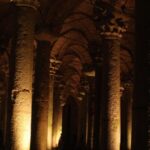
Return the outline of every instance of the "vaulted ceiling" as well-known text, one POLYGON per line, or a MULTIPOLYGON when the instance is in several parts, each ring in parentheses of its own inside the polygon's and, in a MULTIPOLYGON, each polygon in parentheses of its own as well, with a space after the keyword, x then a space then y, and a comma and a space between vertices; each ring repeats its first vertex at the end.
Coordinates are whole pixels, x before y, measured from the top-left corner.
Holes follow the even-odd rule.
MULTIPOLYGON (((94 19, 93 10, 93 4, 94 0, 55 0, 40 0, 40 6, 38 9, 38 17, 37 30, 48 30, 48 32, 52 33, 48 38, 52 41, 56 41, 52 49, 52 56, 58 56, 58 54, 61 59, 64 53, 64 49, 72 50, 77 48, 79 54, 82 58, 83 63, 91 63, 92 58, 90 58, 89 45, 91 44, 99 42, 97 31, 95 26, 95 22, 91 19, 94 19), (76 46, 75 43, 79 43, 76 46), (72 46, 68 48, 68 45, 72 46), (71 32, 67 31, 71 30, 71 32), (86 54, 85 49, 87 52, 86 54)), ((121 3, 127 13, 126 14, 128 18, 128 30, 124 35, 122 39, 121 48, 121 63, 122 73, 130 76, 133 69, 134 59, 134 43, 135 45, 134 38, 134 0, 126 0, 120 1, 118 0, 119 4, 121 1, 121 3)), ((0 41, 1 47, 8 44, 8 40, 13 36, 15 32, 16 14, 16 8, 13 2, 11 2, 8 0, 0 0, 0 41)), ((42 38, 47 38, 47 34, 42 33, 39 37, 37 34, 37 38, 42 38)))

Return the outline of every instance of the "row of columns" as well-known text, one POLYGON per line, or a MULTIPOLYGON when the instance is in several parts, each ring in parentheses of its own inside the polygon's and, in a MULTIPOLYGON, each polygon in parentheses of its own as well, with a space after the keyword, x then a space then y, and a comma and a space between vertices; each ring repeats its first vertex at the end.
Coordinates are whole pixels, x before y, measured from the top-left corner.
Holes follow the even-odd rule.
POLYGON ((51 140, 55 138, 52 131, 53 122, 52 124, 53 116, 53 86, 55 73, 59 66, 60 66, 60 62, 53 59, 49 61, 50 53, 50 43, 46 41, 38 41, 35 48, 35 34, 36 17, 37 9, 39 5, 38 1, 34 0, 30 1, 31 0, 21 1, 16 0, 12 2, 16 3, 17 11, 17 24, 16 39, 14 73, 14 77, 12 85, 12 89, 10 101, 9 103, 11 104, 8 114, 11 114, 8 120, 8 140, 7 149, 23 150, 36 149, 42 149, 40 150, 50 149, 54 146, 54 142, 51 140), (50 63, 55 66, 49 66, 50 63), (35 50, 36 48, 36 56, 35 54, 35 50), (52 71, 49 73, 49 69, 52 71))
MULTIPOLYGON (((37 41, 36 48, 36 53, 34 58, 33 58, 35 63, 33 68, 32 69, 36 71, 35 72, 32 76, 34 75, 33 83, 32 81, 33 87, 34 90, 30 100, 32 107, 32 114, 28 114, 31 118, 31 122, 27 121, 24 125, 25 126, 29 124, 29 126, 30 130, 22 132, 16 128, 13 133, 10 137, 8 143, 8 147, 6 148, 13 148, 13 146, 17 149, 39 149, 43 150, 44 149, 48 149, 52 150, 54 148, 58 146, 58 140, 59 140, 56 133, 58 129, 61 125, 61 122, 59 122, 60 126, 59 127, 57 126, 58 122, 54 119, 62 118, 61 113, 62 115, 62 112, 58 113, 58 112, 54 110, 53 105, 54 107, 54 96, 53 98, 54 90, 54 84, 55 76, 56 72, 60 66, 61 62, 53 58, 50 58, 50 51, 51 43, 48 41, 37 41), (17 140, 13 143, 12 139, 16 136, 16 130, 18 133, 17 140), (22 136, 27 136, 25 137, 29 140, 28 147, 27 146, 26 140, 22 139, 22 136), (17 144, 21 139, 22 143, 17 144)), ((13 119, 10 125, 8 125, 8 128, 11 127, 15 122, 16 126, 22 126, 22 121, 22 117, 21 120, 16 123, 13 119)), ((14 99, 14 103, 12 105, 12 117, 17 117, 18 119, 18 115, 14 115, 15 111, 13 110, 16 106, 18 108, 19 105, 14 105, 16 99, 14 99)), ((20 115, 24 115, 21 113, 26 113, 27 111, 23 109, 30 109, 30 107, 28 108, 24 107, 23 103, 24 102, 20 103, 22 109, 20 111, 20 115)), ((21 94, 20 101, 23 98, 21 94)))
POLYGON ((54 78, 56 71, 58 66, 54 66, 61 63, 55 60, 51 59, 50 62, 50 77, 49 74, 49 56, 50 56, 48 48, 50 47, 49 43, 45 41, 38 41, 36 52, 36 60, 34 57, 34 51, 35 47, 34 42, 34 29, 36 22, 36 10, 38 5, 37 1, 15 1, 14 2, 16 3, 18 16, 17 21, 17 33, 15 57, 15 65, 14 79, 12 84, 11 101, 10 99, 11 107, 11 112, 10 121, 8 126, 9 130, 9 140, 7 148, 10 149, 20 150, 35 149, 47 149, 47 142, 48 144, 48 149, 51 149, 56 146, 55 143, 56 136, 55 132, 57 127, 54 127, 55 116, 53 113, 53 98, 54 78), (34 91, 32 91, 32 83, 34 88, 34 91), (35 74, 34 71, 34 66, 35 64, 35 74), (36 63, 34 64, 34 58, 36 63), (46 128, 48 123, 48 129, 46 128), (33 74, 35 76, 33 79, 33 74), (48 86, 50 82, 50 87, 48 86), (31 141, 31 146, 29 145, 31 141))
MULTIPOLYGON (((66 148, 67 147, 70 141, 72 143, 71 148, 89 149, 90 150, 96 149, 101 149, 105 148, 107 140, 105 139, 106 135, 106 130, 104 130, 104 125, 105 126, 107 122, 103 119, 107 119, 105 115, 106 110, 103 109, 105 103, 107 102, 102 102, 101 98, 103 97, 99 97, 101 101, 99 102, 100 104, 97 103, 97 94, 93 92, 96 90, 99 85, 99 83, 97 79, 96 82, 96 89, 93 87, 94 77, 87 77, 86 80, 88 87, 89 87, 85 97, 75 105, 75 99, 74 101, 72 97, 64 108, 63 122, 62 139, 62 143, 66 143, 64 140, 67 140, 66 148), (70 124, 68 118, 72 118, 72 120, 70 124), (74 113, 77 113, 75 119, 74 117, 74 113), (97 106, 99 109, 99 113, 96 109, 97 106), (72 142, 74 140, 75 143, 74 147, 72 142), (82 126, 86 127, 81 129, 81 125, 82 126), (69 131, 69 135, 67 134, 69 131), (66 139, 68 139, 69 136, 69 140, 66 139), (84 110, 84 115, 83 113, 84 110), (79 118, 77 117, 80 116, 79 118), (77 125, 78 127, 75 126, 77 125)), ((119 149, 125 150, 129 149, 130 150, 131 148, 132 123, 132 104, 133 84, 132 82, 130 83, 122 83, 123 88, 120 89, 119 95, 123 97, 120 100, 120 111, 121 109, 120 120, 121 125, 120 132, 120 140, 119 149)), ((99 76, 95 77, 99 79, 99 76)))
MULTIPOLYGON (((33 51, 34 47, 33 42, 33 34, 35 22, 35 7, 30 3, 26 4, 15 1, 19 4, 18 5, 20 10, 19 11, 18 23, 20 26, 17 37, 18 37, 17 43, 16 54, 16 68, 15 77, 14 88, 12 92, 12 103, 13 101, 12 108, 11 128, 12 133, 10 137, 10 141, 12 141, 11 145, 15 150, 19 149, 25 144, 20 141, 27 141, 25 149, 29 149, 29 147, 30 135, 23 134, 23 132, 31 133, 30 132, 31 116, 32 94, 33 60, 33 51), (17 130, 20 119, 28 122, 29 123, 24 126, 23 122, 17 130), (23 113, 22 109, 26 109, 23 113), (20 133, 22 133, 21 137, 20 133)), ((106 95, 106 99, 108 107, 106 114, 108 118, 107 126, 107 130, 108 135, 107 140, 107 148, 117 150, 119 147, 119 143, 120 118, 118 114, 120 114, 120 100, 119 102, 120 97, 119 93, 120 89, 120 55, 119 51, 120 47, 119 48, 120 40, 119 42, 120 34, 116 33, 117 32, 112 33, 108 31, 102 33, 104 38, 104 42, 106 47, 106 52, 104 57, 106 61, 106 66, 108 67, 106 71, 104 69, 105 75, 105 79, 106 87, 103 88, 107 91, 106 95)), ((34 134, 35 140, 31 141, 31 145, 36 149, 46 149, 46 139, 40 139, 46 137, 47 129, 46 127, 47 123, 47 115, 49 110, 49 125, 52 126, 52 122, 53 114, 52 112, 53 100, 51 100, 49 104, 49 108, 47 108, 48 104, 48 99, 43 100, 44 98, 37 95, 32 96, 35 97, 35 101, 33 103, 33 113, 35 117, 32 121, 38 123, 31 127, 34 129, 32 130, 34 134)), ((38 81, 40 80, 35 78, 35 87, 38 86, 41 90, 42 84, 46 83, 45 78, 46 79, 48 75, 48 69, 45 74, 46 69, 38 72, 43 80, 43 83, 38 81)), ((50 90, 53 91, 53 77, 51 75, 51 85, 50 90)), ((49 92, 43 88, 43 92, 46 92, 44 97, 48 98, 49 92)), ((42 58, 42 53, 39 52, 40 60, 44 60, 45 55, 42 58)), ((53 99, 53 92, 52 92, 49 99, 53 99)), ((38 71, 41 66, 37 66, 37 71, 38 71)), ((47 52, 45 54, 49 56, 47 52)), ((42 91, 35 92, 38 93, 42 91)), ((53 132, 48 132, 49 134, 53 132)))
MULTIPOLYGON (((31 127, 37 130, 33 130, 33 137, 31 143, 34 142, 33 147, 38 146, 34 149, 46 149, 46 138, 43 142, 43 137, 46 137, 47 131, 46 125, 48 124, 48 112, 52 115, 53 108, 48 108, 48 100, 44 98, 49 96, 49 91, 43 89, 44 96, 42 97, 32 94, 33 71, 34 47, 34 30, 36 14, 36 9, 29 2, 27 6, 23 3, 20 3, 20 1, 16 1, 16 4, 19 6, 18 11, 18 23, 19 27, 17 33, 16 54, 15 67, 15 71, 13 87, 11 98, 12 114, 10 122, 10 143, 9 148, 17 150, 26 150, 30 148, 31 118, 31 108, 33 108, 33 113, 36 118, 32 118, 37 124, 31 127), (35 97, 35 100, 32 105, 32 96, 35 97), (37 110, 33 107, 36 105, 37 110), (36 137, 34 141, 34 136, 36 137), (43 127, 45 130, 44 132, 43 127)), ((104 126, 106 137, 104 141, 104 149, 113 150, 120 150, 120 129, 120 115, 121 117, 120 108, 120 46, 121 34, 125 31, 123 26, 121 26, 115 22, 115 25, 110 24, 106 24, 101 33, 103 40, 104 48, 104 56, 103 73, 104 71, 103 80, 104 98, 105 104, 104 111, 105 117, 104 122, 106 126, 104 126)), ((39 83, 39 85, 35 85, 41 88, 43 83, 48 82, 44 79, 49 75, 49 71, 44 69, 44 71, 40 69, 41 78, 43 81, 39 83)), ((46 56, 42 56, 40 52, 40 59, 47 58, 46 56)), ((48 58, 44 63, 49 64, 48 58)), ((38 78, 37 80, 35 76, 36 83, 38 84, 38 78)), ((52 127, 52 120, 49 124, 52 127)), ((42 66, 37 66, 38 69, 42 66)), ((49 103, 53 106, 52 102, 49 103)), ((111 18, 115 20, 117 18, 111 18)), ((49 90, 49 87, 45 88, 49 90)), ((50 97, 53 98, 52 94, 50 97)), ((52 116, 49 117, 51 120, 52 116)))

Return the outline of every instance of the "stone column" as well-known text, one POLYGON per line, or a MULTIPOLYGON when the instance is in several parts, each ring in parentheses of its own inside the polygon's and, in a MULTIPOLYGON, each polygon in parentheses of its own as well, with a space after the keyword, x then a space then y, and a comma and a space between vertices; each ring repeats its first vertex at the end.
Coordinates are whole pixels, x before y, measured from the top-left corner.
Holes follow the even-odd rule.
POLYGON ((95 91, 93 84, 94 81, 92 80, 94 80, 93 77, 92 77, 89 82, 90 82, 89 85, 88 101, 87 116, 88 117, 87 120, 87 142, 86 146, 87 144, 87 149, 89 150, 93 149, 94 139, 94 122, 95 122, 94 118, 95 120, 94 115, 94 102, 95 96, 94 89, 95 91))
POLYGON ((30 146, 31 124, 31 115, 32 93, 33 71, 33 61, 34 39, 34 29, 36 21, 36 9, 38 5, 38 4, 36 0, 14 0, 13 2, 16 4, 17 8, 17 15, 18 13, 17 24, 18 26, 16 36, 16 41, 15 62, 15 71, 13 84, 13 88, 11 93, 11 97, 12 111, 10 125, 10 131, 11 131, 9 135, 10 141, 10 147, 7 149, 22 150, 29 150, 30 146))
POLYGON ((127 93, 127 150, 131 150, 131 143, 132 139, 131 141, 132 133, 132 109, 133 95, 133 87, 132 83, 128 83, 125 85, 125 89, 127 93))
POLYGON ((54 99, 54 83, 56 71, 58 70, 61 64, 61 61, 58 60, 54 58, 50 58, 50 84, 49 82, 50 88, 50 95, 48 107, 49 107, 48 110, 48 127, 47 142, 47 148, 48 150, 52 150, 52 148, 56 146, 55 143, 56 141, 52 139, 54 139, 54 135, 55 133, 53 131, 53 118, 54 114, 53 114, 54 112, 53 111, 54 101, 53 103, 54 99))
POLYGON ((131 143, 132 127, 132 109, 133 93, 133 86, 132 82, 126 82, 128 83, 123 83, 123 88, 120 90, 122 90, 121 105, 121 150, 131 150, 131 143))
MULTIPOLYGON (((102 58, 100 57, 100 53, 101 52, 97 51, 94 59, 95 63, 95 88, 94 92, 95 91, 94 108, 95 108, 94 115, 94 143, 93 147, 95 147, 92 149, 96 150, 101 148, 100 147, 102 139, 101 135, 102 129, 102 112, 103 114, 102 109, 103 106, 102 101, 102 58)), ((100 50, 100 47, 99 48, 100 50)))
POLYGON ((105 132, 106 137, 104 142, 105 144, 104 149, 109 150, 119 150, 120 148, 120 44, 123 31, 124 33, 125 31, 125 27, 124 22, 122 16, 119 15, 114 11, 111 12, 108 6, 108 10, 106 7, 102 14, 104 18, 102 18, 104 22, 105 23, 101 26, 101 30, 102 42, 104 47, 103 51, 104 55, 103 70, 104 74, 103 79, 104 98, 105 104, 105 117, 104 115, 106 125, 105 126, 106 134, 105 132), (107 18, 105 21, 105 17, 109 17, 108 21, 107 18))
POLYGON ((105 39, 106 49, 104 60, 105 58, 105 64, 104 66, 108 69, 104 71, 105 81, 105 88, 106 92, 105 99, 107 104, 106 109, 108 110, 106 110, 108 122, 107 123, 107 132, 108 136, 107 143, 107 149, 110 150, 119 150, 120 144, 120 42, 117 38, 115 39, 108 39, 110 38, 109 36, 107 40, 106 36, 105 39))
POLYGON ((8 97, 8 89, 9 85, 8 87, 9 73, 9 58, 7 53, 10 47, 10 45, 7 41, 7 43, 3 43, 5 44, 0 46, 5 50, 0 52, 0 132, 1 140, 2 144, 1 142, 2 147, 7 143, 5 143, 6 141, 6 130, 7 114, 7 105, 8 99, 7 101, 8 97), (6 47, 9 45, 9 48, 6 47))
POLYGON ((34 89, 33 97, 32 110, 32 118, 31 145, 31 149, 38 150, 45 150, 47 147, 47 134, 48 116, 48 109, 49 91, 49 67, 49 63, 50 49, 51 43, 47 41, 37 41, 36 57, 35 70, 34 89))
MULTIPOLYGON (((6 134, 6 118, 7 120, 6 115, 7 115, 6 110, 6 106, 7 98, 8 98, 7 96, 8 92, 7 94, 8 84, 8 78, 6 77, 6 73, 2 71, 0 71, 0 136, 1 140, 0 142, 2 149, 4 144, 5 144, 6 134)), ((0 66, 0 70, 2 70, 2 67, 4 66, 0 66)))
POLYGON ((78 91, 78 96, 76 97, 78 102, 78 112, 77 127, 77 148, 80 149, 85 149, 86 145, 86 132, 87 114, 88 114, 87 109, 88 102, 87 101, 87 93, 89 89, 88 77, 84 77, 82 78, 81 79, 80 84, 80 88, 78 89, 79 93, 78 91))

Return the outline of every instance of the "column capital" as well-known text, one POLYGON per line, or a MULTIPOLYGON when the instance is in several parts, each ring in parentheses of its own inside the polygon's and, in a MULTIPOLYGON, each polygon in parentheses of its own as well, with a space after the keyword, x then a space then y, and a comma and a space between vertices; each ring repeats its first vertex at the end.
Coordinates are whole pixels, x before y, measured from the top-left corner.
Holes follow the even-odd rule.
POLYGON ((76 97, 78 99, 76 100, 82 101, 87 94, 88 92, 89 94, 90 86, 88 80, 82 79, 80 81, 80 88, 78 89, 78 93, 76 97))
POLYGON ((30 7, 36 10, 40 5, 39 1, 37 0, 10 0, 10 2, 14 2, 16 5, 17 6, 30 7))
POLYGON ((123 33, 126 32, 127 28, 127 21, 128 19, 124 13, 119 8, 115 7, 115 5, 113 6, 108 3, 104 2, 100 2, 102 3, 100 6, 100 17, 102 21, 100 23, 100 35, 101 35, 106 39, 116 39, 121 38, 123 33))
POLYGON ((56 59, 57 58, 50 58, 50 75, 55 75, 57 70, 58 70, 62 62, 61 61, 56 59))
POLYGON ((121 16, 113 15, 108 21, 101 25, 100 30, 101 28, 100 34, 106 39, 111 39, 122 38, 122 35, 125 31, 126 33, 127 27, 125 24, 125 20, 122 18, 121 17, 121 16))

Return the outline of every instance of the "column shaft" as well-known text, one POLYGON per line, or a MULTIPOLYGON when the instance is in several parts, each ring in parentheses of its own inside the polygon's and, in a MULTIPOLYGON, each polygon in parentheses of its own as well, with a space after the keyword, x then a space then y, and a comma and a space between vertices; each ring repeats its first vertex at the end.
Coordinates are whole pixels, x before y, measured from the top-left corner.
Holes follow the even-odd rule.
POLYGON ((48 150, 52 150, 52 145, 53 147, 52 142, 53 127, 53 96, 54 88, 53 90, 54 86, 54 75, 50 75, 50 95, 49 100, 48 115, 48 126, 47 141, 47 148, 48 150))
POLYGON ((38 150, 45 150, 47 147, 47 135, 48 117, 48 109, 49 91, 49 60, 50 52, 49 47, 50 49, 50 43, 46 41, 38 41, 37 48, 36 61, 35 68, 35 72, 34 91, 33 97, 32 114, 32 134, 31 145, 31 149, 38 150))
POLYGON ((62 127, 61 123, 62 115, 62 109, 58 100, 54 101, 54 89, 55 79, 56 81, 55 76, 56 72, 59 68, 61 64, 61 61, 51 58, 50 61, 50 83, 49 81, 50 89, 50 93, 48 113, 48 131, 47 138, 48 136, 47 140, 48 144, 47 142, 47 149, 52 150, 52 149, 57 147, 58 145, 59 140, 61 132, 61 127, 62 127))
POLYGON ((17 21, 18 25, 16 44, 15 63, 15 71, 13 87, 11 94, 12 110, 11 119, 10 123, 11 133, 9 134, 10 142, 10 149, 19 150, 29 150, 30 145, 30 141, 31 115, 32 91, 33 71, 33 62, 34 36, 34 32, 35 20, 36 12, 33 8, 29 7, 19 7, 18 10, 18 17, 17 21))
POLYGON ((102 105, 103 107, 102 102, 102 68, 100 60, 96 62, 95 69, 95 89, 96 87, 95 92, 95 101, 94 99, 95 106, 95 110, 94 115, 95 119, 94 130, 94 150, 100 149, 100 146, 102 141, 101 137, 102 139, 101 135, 102 129, 102 105))
POLYGON ((53 147, 54 148, 58 147, 59 141, 61 137, 62 125, 62 105, 61 107, 60 102, 58 98, 56 101, 55 99, 53 106, 54 104, 53 113, 53 130, 52 135, 53 145, 52 143, 53 147))
POLYGON ((122 91, 121 104, 121 150, 131 150, 131 143, 132 127, 132 109, 133 93, 133 87, 132 83, 125 83, 123 84, 124 90, 122 91))
POLYGON ((107 125, 106 134, 107 134, 106 148, 108 150, 119 150, 120 148, 120 40, 118 39, 105 39, 105 41, 104 43, 106 47, 105 46, 104 62, 104 85, 105 95, 104 99, 106 102, 106 111, 107 121, 106 119, 107 125))

